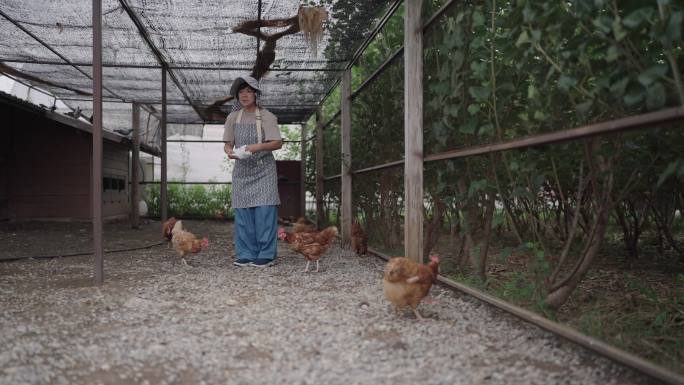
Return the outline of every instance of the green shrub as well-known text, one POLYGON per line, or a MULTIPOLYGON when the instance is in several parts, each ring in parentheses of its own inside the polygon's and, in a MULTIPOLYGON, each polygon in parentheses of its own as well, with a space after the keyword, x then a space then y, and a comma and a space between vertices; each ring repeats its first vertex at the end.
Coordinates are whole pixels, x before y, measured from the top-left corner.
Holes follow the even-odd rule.
MULTIPOLYGON (((186 217, 217 218, 225 219, 234 217, 231 207, 231 185, 210 185, 208 188, 203 185, 189 185, 169 184, 167 189, 168 195, 168 212, 169 216, 186 217)), ((144 198, 148 206, 148 216, 155 217, 160 216, 160 208, 159 199, 160 191, 159 184, 153 184, 146 187, 144 194, 144 198)))

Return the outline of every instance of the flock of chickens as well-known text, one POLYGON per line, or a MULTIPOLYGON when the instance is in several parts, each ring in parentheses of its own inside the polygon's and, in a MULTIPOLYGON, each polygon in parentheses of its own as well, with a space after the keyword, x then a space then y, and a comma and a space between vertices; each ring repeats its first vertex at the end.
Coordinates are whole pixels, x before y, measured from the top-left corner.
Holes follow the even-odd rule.
MULTIPOLYGON (((385 267, 383 279, 383 291, 385 296, 393 305, 397 314, 407 307, 412 310, 418 320, 423 318, 417 309, 418 304, 426 297, 432 285, 436 281, 439 265, 439 255, 430 255, 430 261, 427 265, 415 262, 405 257, 395 257, 390 259, 385 267)), ((281 226, 278 230, 278 238, 290 245, 292 249, 305 257, 307 261, 304 272, 308 272, 311 261, 316 263, 316 272, 319 272, 319 261, 328 249, 333 240, 338 234, 338 229, 333 225, 318 232, 315 226, 304 218, 300 218, 294 223, 292 232, 288 232, 281 226)), ((183 228, 182 221, 172 217, 162 225, 162 234, 169 242, 180 256, 182 261, 186 265, 185 256, 190 253, 197 253, 208 247, 208 239, 198 237, 183 228)), ((358 255, 363 255, 367 253, 367 236, 358 222, 354 221, 352 225, 352 250, 358 255)))

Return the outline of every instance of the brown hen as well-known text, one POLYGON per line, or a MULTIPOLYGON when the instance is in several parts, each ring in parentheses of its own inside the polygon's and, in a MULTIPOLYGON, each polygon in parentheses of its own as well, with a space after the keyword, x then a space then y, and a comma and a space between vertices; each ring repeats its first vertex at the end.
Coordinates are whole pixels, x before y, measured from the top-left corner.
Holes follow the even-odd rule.
POLYGON ((184 230, 182 226, 182 221, 179 220, 175 222, 172 231, 172 242, 174 249, 181 257, 183 264, 188 265, 184 257, 190 253, 197 253, 208 247, 208 239, 205 237, 201 239, 189 232, 184 230))
POLYGON ((437 277, 439 264, 439 256, 435 255, 431 255, 429 264, 426 265, 415 262, 405 257, 399 257, 391 258, 386 265, 383 280, 383 291, 386 297, 394 306, 397 313, 408 306, 410 307, 418 319, 422 320, 423 318, 417 310, 417 306, 428 293, 432 285, 435 281, 437 277))
POLYGON ((353 221, 352 225, 351 234, 351 240, 352 250, 358 255, 365 255, 367 252, 367 243, 368 239, 367 235, 361 226, 357 221, 353 221))
POLYGON ((304 272, 307 272, 311 261, 316 261, 316 272, 319 272, 319 261, 321 257, 327 250, 333 239, 338 234, 338 230, 336 226, 331 226, 321 231, 315 232, 308 232, 292 233, 286 232, 281 226, 278 230, 278 238, 290 244, 293 249, 301 254, 307 259, 307 263, 304 272))

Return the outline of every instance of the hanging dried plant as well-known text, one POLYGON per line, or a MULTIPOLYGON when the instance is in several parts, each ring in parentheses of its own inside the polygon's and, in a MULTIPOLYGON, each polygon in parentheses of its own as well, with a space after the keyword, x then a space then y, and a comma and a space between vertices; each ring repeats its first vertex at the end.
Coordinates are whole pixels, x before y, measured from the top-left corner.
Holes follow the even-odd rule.
POLYGON ((318 6, 303 6, 299 8, 298 15, 299 26, 307 42, 310 46, 313 54, 315 57, 317 54, 317 47, 321 40, 323 35, 323 23, 328 19, 328 12, 324 7, 318 6))

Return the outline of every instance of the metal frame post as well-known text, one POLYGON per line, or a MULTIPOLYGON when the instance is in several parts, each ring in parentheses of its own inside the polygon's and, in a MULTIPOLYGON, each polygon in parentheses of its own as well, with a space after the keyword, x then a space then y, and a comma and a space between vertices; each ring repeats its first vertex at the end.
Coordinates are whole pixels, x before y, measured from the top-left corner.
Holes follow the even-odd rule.
POLYGON ((103 228, 102 199, 103 188, 102 181, 103 144, 102 121, 102 35, 101 0, 92 0, 92 9, 93 47, 93 96, 92 149, 92 195, 93 251, 95 262, 95 269, 94 273, 96 285, 102 285, 104 280, 103 263, 103 239, 102 232, 103 228))
POLYGON ((160 172, 161 176, 160 193, 160 214, 162 223, 168 219, 167 184, 167 154, 168 156, 167 147, 167 82, 166 77, 167 69, 166 65, 162 65, 162 87, 161 91, 162 95, 162 107, 160 127, 161 131, 161 157, 160 172))
POLYGON ((140 105, 137 103, 132 103, 132 148, 130 196, 131 218, 131 227, 135 229, 139 229, 139 216, 140 186, 140 174, 139 170, 140 162, 140 105))
POLYGON ((316 112, 316 210, 317 226, 320 228, 326 221, 323 208, 323 193, 324 185, 323 164, 324 150, 323 152, 324 141, 323 118, 321 108, 319 107, 316 112))
POLYGON ((349 247, 351 243, 352 211, 352 201, 351 146, 351 69, 347 69, 342 75, 341 104, 341 152, 342 156, 341 167, 341 227, 342 247, 349 247))
POLYGON ((301 139, 300 146, 301 144, 300 155, 301 162, 300 165, 300 216, 306 217, 306 151, 307 124, 301 124, 301 139))

